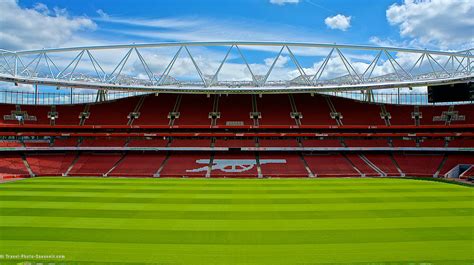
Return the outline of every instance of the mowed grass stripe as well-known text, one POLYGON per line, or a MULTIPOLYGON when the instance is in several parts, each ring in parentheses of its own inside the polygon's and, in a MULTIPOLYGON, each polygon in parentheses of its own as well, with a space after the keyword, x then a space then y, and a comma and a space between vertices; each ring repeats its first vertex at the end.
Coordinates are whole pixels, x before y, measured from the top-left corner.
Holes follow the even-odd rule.
POLYGON ((474 240, 474 234, 465 232, 473 227, 453 227, 419 228, 375 229, 316 230, 294 231, 289 232, 285 231, 195 231, 189 230, 185 231, 159 230, 115 229, 60 228, 12 227, 0 226, 3 240, 34 240, 57 241, 127 243, 158 244, 221 244, 244 245, 252 244, 256 245, 263 244, 313 244, 358 243, 381 242, 400 242, 454 240, 474 240))
POLYGON ((20 241, 5 240, 0 242, 7 252, 18 249, 23 249, 23 253, 63 253, 66 257, 66 261, 97 262, 101 264, 108 264, 108 262, 129 263, 190 264, 304 264, 388 264, 409 264, 413 263, 436 264, 471 264, 474 259, 469 240, 446 241, 389 242, 381 243, 338 244, 260 245, 241 245, 237 247, 233 245, 174 244, 170 245, 162 244, 102 243, 86 242, 20 241))
POLYGON ((472 207, 468 208, 453 208, 443 209, 392 209, 370 210, 342 210, 336 211, 332 210, 310 211, 179 211, 175 210, 171 211, 152 211, 130 210, 90 209, 57 209, 45 208, 41 209, 29 208, 9 208, 5 207, 0 210, 2 216, 33 216, 83 217, 90 216, 102 218, 116 218, 151 219, 178 219, 201 220, 248 220, 271 219, 320 219, 343 218, 378 218, 401 217, 419 217, 442 216, 464 216, 468 217, 474 215, 474 210, 472 207))
POLYGON ((19 196, 62 196, 67 197, 71 196, 90 197, 112 197, 135 198, 183 198, 208 199, 280 199, 329 198, 388 198, 409 197, 415 195, 427 197, 441 197, 474 196, 473 190, 465 190, 465 189, 449 191, 425 191, 421 192, 417 191, 403 192, 381 192, 377 191, 358 193, 320 193, 316 192, 312 193, 299 193, 277 194, 250 193, 244 194, 235 194, 230 193, 222 194, 210 194, 202 192, 188 193, 155 193, 151 192, 147 193, 137 193, 132 190, 125 192, 116 192, 112 191, 104 192, 93 192, 89 191, 75 192, 66 192, 59 189, 55 191, 14 191, 5 189, 0 192, 4 195, 19 196))
POLYGON ((23 226, 29 227, 66 228, 124 229, 153 230, 181 230, 204 231, 281 231, 314 230, 336 230, 369 229, 417 228, 454 227, 474 227, 474 221, 473 217, 458 216, 438 217, 416 217, 412 218, 404 217, 382 218, 354 218, 310 219, 270 219, 248 220, 197 220, 175 219, 145 219, 111 218, 81 217, 72 219, 67 217, 47 217, 25 216, 20 218, 17 216, 2 216, 0 220, 1 225, 14 227, 23 226), (287 224, 291 221, 291 225, 287 224))
POLYGON ((170 198, 166 197, 162 198, 140 197, 95 197, 73 196, 41 196, 19 195, 10 195, 0 194, 0 201, 9 202, 31 201, 34 202, 79 202, 83 203, 87 202, 106 203, 130 203, 153 204, 157 203, 162 204, 327 204, 350 203, 360 203, 403 202, 450 202, 454 203, 473 200, 474 196, 429 197, 425 196, 385 197, 352 197, 322 198, 261 198, 257 199, 253 198, 221 198, 217 199, 211 198, 170 198))
MULTIPOLYGON (((163 204, 157 203, 153 204, 131 203, 122 203, 110 202, 106 203, 100 202, 79 203, 75 202, 48 202, 21 201, 17 202, 9 202, 7 208, 24 208, 26 212, 30 209, 51 209, 90 210, 96 209, 109 210, 129 210, 152 211, 197 211, 220 212, 260 211, 273 211, 282 212, 305 211, 331 211, 354 210, 396 210, 419 209, 449 209, 453 207, 451 201, 445 202, 386 202, 382 204, 377 202, 371 203, 362 203, 316 204, 240 204, 233 203, 227 204, 163 204)), ((461 208, 470 208, 474 209, 474 204, 470 201, 460 201, 456 203, 456 207, 461 208)))

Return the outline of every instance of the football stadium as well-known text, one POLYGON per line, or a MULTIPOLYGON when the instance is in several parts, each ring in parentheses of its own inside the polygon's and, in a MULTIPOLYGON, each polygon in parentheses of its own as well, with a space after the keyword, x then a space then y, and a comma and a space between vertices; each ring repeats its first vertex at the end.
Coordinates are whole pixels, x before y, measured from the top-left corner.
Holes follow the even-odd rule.
POLYGON ((57 47, 36 49, 0 50, 0 84, 11 87, 0 92, 0 264, 474 264, 474 55, 472 49, 452 50, 386 46, 277 41, 164 41, 124 44, 57 47))

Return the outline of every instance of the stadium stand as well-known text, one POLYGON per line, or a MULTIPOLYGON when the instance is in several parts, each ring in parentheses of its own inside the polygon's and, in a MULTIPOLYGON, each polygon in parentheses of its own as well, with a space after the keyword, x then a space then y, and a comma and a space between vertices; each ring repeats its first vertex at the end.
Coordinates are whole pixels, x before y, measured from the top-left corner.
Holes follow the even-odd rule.
POLYGON ((25 177, 29 176, 29 173, 20 155, 16 154, 3 154, 1 155, 0 156, 0 175, 1 177, 8 176, 18 176, 25 177))
POLYGON ((105 174, 120 160, 121 156, 120 154, 86 153, 82 153, 71 165, 71 167, 67 175, 74 176, 102 176, 105 174))
POLYGON ((141 107, 136 111, 139 116, 133 121, 132 125, 169 125, 170 120, 168 116, 173 110, 177 100, 178 96, 174 94, 161 94, 157 96, 152 95, 146 96, 142 96, 141 107))
POLYGON ((340 154, 305 154, 304 158, 314 175, 318 177, 352 177, 361 176, 360 174, 349 161, 345 157, 340 154))
POLYGON ((258 177, 257 168, 257 162, 256 157, 254 153, 216 153, 213 159, 212 164, 211 177, 258 177))
POLYGON ((107 176, 114 176, 121 177, 119 176, 132 177, 153 177, 158 171, 160 167, 166 159, 166 155, 162 154, 136 153, 128 153, 116 166, 110 170, 107 176))
POLYGON ((260 166, 264 177, 308 177, 308 172, 302 159, 298 154, 294 154, 266 153, 262 153, 259 157, 260 166))
POLYGON ((301 113, 302 115, 301 121, 302 125, 337 125, 336 120, 332 119, 330 113, 331 111, 326 100, 329 97, 321 96, 312 96, 305 94, 297 94, 293 96, 297 111, 301 113))
POLYGON ((420 176, 424 177, 443 176, 457 165, 473 163, 474 133, 474 108, 470 105, 411 106, 387 104, 374 104, 317 94, 210 95, 176 94, 150 94, 105 102, 88 104, 45 106, 0 104, 0 174, 21 176, 38 175, 100 176, 161 177, 299 177, 420 176))
POLYGON ((436 154, 432 155, 428 154, 418 155, 420 154, 394 154, 394 157, 401 170, 406 176, 417 177, 433 177, 437 171, 440 166, 443 159, 443 155, 436 154))
POLYGON ((129 147, 165 147, 167 146, 169 141, 168 139, 158 138, 148 138, 150 137, 143 139, 138 139, 132 138, 134 139, 129 139, 129 141, 127 145, 129 147))
POLYGON ((257 109, 261 114, 260 125, 285 125, 289 126, 296 125, 295 119, 291 117, 292 109, 290 104, 289 95, 273 95, 269 94, 261 97, 257 97, 257 109))
POLYGON ((139 100, 139 97, 130 97, 132 98, 124 99, 120 100, 120 102, 112 101, 114 102, 91 104, 89 110, 90 116, 86 120, 84 124, 87 125, 127 125, 129 118, 129 114, 133 111, 139 100))
POLYGON ((367 125, 371 126, 378 125, 386 125, 380 114, 381 112, 381 108, 379 105, 364 103, 357 102, 352 100, 341 98, 337 98, 333 97, 331 101, 335 108, 336 112, 341 113, 342 117, 342 124, 347 125, 367 125))
POLYGON ((250 113, 252 112, 252 100, 251 95, 234 95, 228 96, 222 95, 219 99, 219 103, 218 110, 220 114, 220 117, 217 121, 217 125, 230 126, 246 126, 253 125, 253 121, 250 117, 250 113))
POLYGON ((75 158, 75 154, 66 153, 62 153, 58 154, 58 153, 51 154, 47 153, 41 154, 35 154, 27 155, 26 159, 33 173, 37 176, 60 176, 67 171, 69 167, 73 162, 75 158))
POLYGON ((370 162, 382 172, 387 176, 400 176, 402 175, 395 164, 393 159, 391 158, 390 154, 381 154, 369 153, 364 155, 368 160, 370 162))
POLYGON ((208 174, 209 161, 211 158, 211 154, 207 153, 201 153, 175 152, 170 154, 166 161, 165 161, 163 169, 159 173, 159 177, 204 177, 208 174), (201 163, 196 161, 203 161, 201 163))

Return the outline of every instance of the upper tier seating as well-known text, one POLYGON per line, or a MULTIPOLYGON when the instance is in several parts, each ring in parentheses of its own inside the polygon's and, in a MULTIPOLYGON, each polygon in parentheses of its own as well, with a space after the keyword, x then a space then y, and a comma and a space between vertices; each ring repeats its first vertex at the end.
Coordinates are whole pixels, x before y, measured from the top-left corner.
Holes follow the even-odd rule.
POLYGON ((337 125, 336 121, 330 117, 330 109, 324 97, 319 95, 313 96, 306 94, 296 94, 293 95, 295 102, 297 111, 301 113, 303 117, 302 117, 301 121, 302 125, 337 125))
POLYGON ((75 154, 50 154, 46 153, 44 154, 35 154, 27 155, 26 158, 31 169, 36 176, 60 176, 67 171, 67 170, 72 163, 75 157, 75 154))
POLYGON ((308 173, 306 169, 302 159, 298 154, 278 153, 261 153, 259 159, 263 177, 308 177, 308 173))
POLYGON ((333 97, 331 100, 337 112, 342 113, 342 123, 345 125, 385 125, 384 120, 380 117, 381 108, 379 105, 364 103, 348 99, 333 97))
MULTIPOLYGON (((252 95, 224 95, 214 96, 187 94, 182 95, 168 94, 161 94, 157 96, 150 94, 143 96, 139 96, 101 103, 70 105, 56 105, 57 114, 56 125, 79 125, 80 121, 79 115, 83 112, 87 112, 89 117, 84 120, 84 125, 127 125, 129 121, 129 115, 136 111, 138 117, 134 119, 132 125, 145 125, 166 126, 170 124, 169 113, 174 112, 179 113, 179 117, 174 120, 174 126, 211 126, 213 120, 208 117, 211 112, 216 111, 216 126, 247 126, 255 124, 249 113, 253 112, 252 101, 252 95)), ((368 103, 342 98, 322 95, 298 94, 266 94, 262 96, 254 96, 256 100, 256 111, 260 113, 259 126, 293 126, 297 125, 296 119, 289 114, 300 117, 300 121, 303 126, 317 125, 326 126, 337 126, 336 120, 331 117, 330 101, 336 112, 342 114, 342 125, 371 126, 385 126, 385 121, 380 117, 383 110, 382 106, 378 104, 368 103), (292 109, 291 98, 295 104, 292 109)), ((446 114, 452 115, 451 124, 474 124, 474 108, 470 105, 440 106, 419 106, 418 110, 421 114, 420 125, 446 125, 446 114)), ((391 126, 406 125, 414 126, 416 120, 412 117, 415 113, 415 106, 384 104, 385 110, 390 116, 390 122, 391 126)), ((35 118, 33 121, 25 120, 26 125, 34 124, 49 125, 48 113, 52 111, 52 106, 20 105, 20 110, 35 118)), ((18 120, 5 120, 3 115, 8 115, 17 110, 16 105, 8 104, 0 104, 0 124, 19 124, 18 120)))
POLYGON ((412 113, 414 112, 414 107, 415 106, 386 104, 385 107, 386 111, 391 115, 390 123, 392 126, 403 125, 409 125, 413 126, 415 125, 415 121, 412 117, 412 113))
POLYGON ((445 125, 446 121, 436 121, 435 118, 437 117, 439 118, 442 114, 443 111, 448 111, 448 106, 420 106, 418 110, 422 113, 422 117, 420 121, 420 125, 445 125))
POLYGON ((31 121, 25 120, 24 123, 27 124, 46 124, 46 125, 50 124, 50 119, 48 118, 48 114, 51 110, 51 106, 42 106, 26 105, 22 105, 21 107, 21 111, 25 111, 29 116, 33 115, 36 119, 36 121, 31 121))
POLYGON ((86 119, 85 125, 126 125, 129 119, 128 117, 131 112, 133 112, 140 98, 141 97, 132 97, 130 98, 122 99, 118 101, 99 103, 95 104, 91 104, 89 109, 90 115, 88 119, 86 119))
POLYGON ((422 154, 424 155, 416 154, 394 154, 394 158, 402 171, 408 176, 419 177, 430 177, 434 176, 440 165, 443 159, 443 155, 438 155, 422 154))
POLYGON ((151 154, 145 153, 128 153, 120 162, 107 176, 132 177, 153 177, 154 175, 159 169, 166 157, 166 155, 162 154, 157 154, 153 153, 151 154))
POLYGON ((457 111, 458 118, 457 116, 456 120, 451 121, 451 124, 474 124, 474 108, 472 104, 467 104, 463 105, 455 105, 454 107, 454 111, 457 111), (464 116, 464 120, 458 120, 462 118, 459 116, 464 116))
POLYGON ((250 117, 250 113, 252 112, 252 101, 250 95, 234 95, 228 96, 222 95, 219 99, 219 105, 218 110, 220 113, 220 117, 217 121, 217 125, 232 126, 253 125, 253 121, 250 117))
POLYGON ((179 107, 178 112, 180 113, 179 118, 175 119, 174 125, 187 125, 210 126, 211 124, 211 120, 208 113, 212 111, 213 101, 213 97, 208 97, 205 95, 183 95, 179 107))
POLYGON ((305 153, 304 158, 313 173, 318 177, 355 177, 360 175, 354 168, 350 162, 346 158, 340 154, 316 154, 312 155, 306 154, 305 153))
POLYGON ((284 125, 289 126, 296 125, 295 119, 290 116, 290 114, 292 111, 288 95, 273 95, 269 94, 261 97, 257 97, 257 109, 261 114, 260 125, 284 125))
POLYGON ((171 111, 176 103, 177 95, 173 94, 159 94, 158 96, 152 95, 145 96, 144 102, 139 111, 140 115, 139 118, 133 121, 133 125, 169 125, 169 120, 168 116, 171 111))
POLYGON ((56 125, 79 125, 80 121, 79 117, 81 112, 84 112, 85 108, 85 105, 80 104, 82 105, 60 105, 56 106, 56 111, 58 115, 58 116, 55 122, 56 125))

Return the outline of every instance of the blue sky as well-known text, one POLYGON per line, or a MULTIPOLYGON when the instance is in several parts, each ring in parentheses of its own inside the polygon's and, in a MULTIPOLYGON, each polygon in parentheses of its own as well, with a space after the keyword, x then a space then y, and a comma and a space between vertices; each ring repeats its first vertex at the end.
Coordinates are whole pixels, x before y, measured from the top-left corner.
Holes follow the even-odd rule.
MULTIPOLYGON (((247 41, 278 41, 353 44, 423 48, 438 50, 461 50, 474 48, 474 1, 470 0, 235 0, 136 0, 132 1, 118 0, 103 0, 99 1, 85 0, 55 1, 51 0, 0 0, 0 49, 18 50, 112 44, 193 41, 220 41, 224 40, 247 41)), ((247 51, 255 67, 264 70, 267 60, 275 56, 267 53, 247 51)), ((300 57, 304 68, 312 72, 324 57, 300 57)), ((288 57, 284 57, 281 62, 281 72, 291 72, 288 57)), ((216 58, 221 58, 224 50, 192 51, 207 54, 217 53, 216 58)), ((164 56, 155 59, 157 69, 165 67, 158 62, 168 61, 168 57, 164 56)), ((371 62, 361 60, 359 64, 361 71, 371 62)), ((209 65, 217 65, 217 61, 203 61, 209 65)), ((343 69, 340 63, 333 65, 335 69, 343 69)), ((116 56, 109 54, 108 58, 111 62, 116 56)), ((240 71, 233 69, 228 69, 232 74, 240 71)), ((351 60, 356 60, 357 54, 352 54, 351 60)), ((130 75, 137 75, 131 67, 130 75)), ((380 74, 385 73, 381 64, 380 74)), ((358 54, 362 56, 375 56, 368 54, 358 54)))
POLYGON ((468 48, 473 45, 474 5, 471 0, 438 0, 417 2, 396 0, 242 0, 235 1, 215 0, 158 0, 137 0, 133 1, 119 0, 88 1, 82 0, 63 1, 41 0, 28 0, 16 2, 12 0, 0 0, 6 3, 10 1, 10 6, 17 5, 20 11, 34 10, 48 17, 62 17, 70 24, 84 18, 91 24, 73 25, 55 25, 71 33, 60 41, 55 40, 27 45, 15 45, 0 39, 1 48, 31 48, 55 46, 112 43, 211 40, 266 40, 388 45, 423 48, 456 49, 468 48), (341 19, 346 21, 345 25, 338 24, 341 19), (434 28, 438 28, 437 32, 429 32, 434 28))

